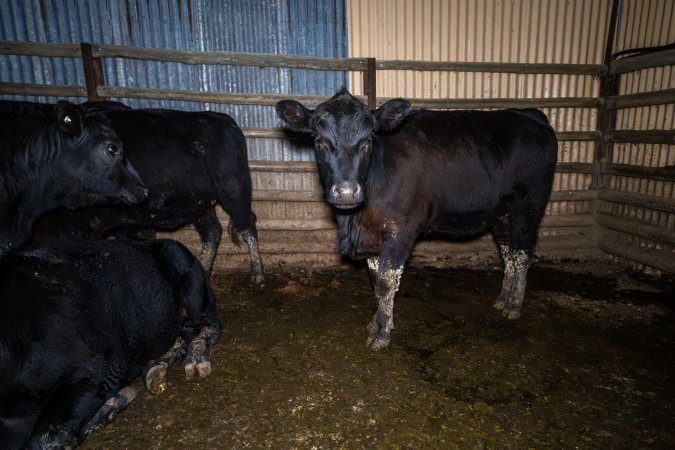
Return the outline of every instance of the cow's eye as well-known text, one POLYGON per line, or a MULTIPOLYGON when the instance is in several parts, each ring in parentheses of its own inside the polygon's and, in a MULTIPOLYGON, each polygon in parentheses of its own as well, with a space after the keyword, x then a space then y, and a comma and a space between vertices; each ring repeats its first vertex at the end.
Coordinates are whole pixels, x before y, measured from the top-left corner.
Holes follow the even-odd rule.
POLYGON ((119 149, 116 144, 111 143, 109 145, 108 143, 107 151, 110 155, 114 157, 118 155, 119 151, 119 149))

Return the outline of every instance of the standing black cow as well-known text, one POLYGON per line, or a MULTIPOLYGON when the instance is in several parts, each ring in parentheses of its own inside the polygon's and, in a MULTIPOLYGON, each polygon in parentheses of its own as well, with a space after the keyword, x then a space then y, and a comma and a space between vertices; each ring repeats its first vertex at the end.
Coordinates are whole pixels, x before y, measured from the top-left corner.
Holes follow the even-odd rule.
POLYGON ((0 101, 0 255, 24 242, 29 236, 36 218, 43 213, 61 206, 76 208, 102 202, 115 202, 138 203, 146 198, 147 190, 135 170, 124 157, 122 144, 104 116, 87 112, 77 105, 63 101, 55 105, 39 105, 21 102, 0 101))
POLYGON ((111 233, 132 238, 151 238, 157 229, 169 230, 193 223, 202 241, 201 261, 210 275, 222 233, 222 228, 214 207, 218 203, 230 216, 229 230, 232 240, 237 243, 239 234, 248 245, 253 282, 263 282, 264 274, 258 247, 255 217, 251 209, 252 191, 245 138, 237 123, 228 114, 212 112, 190 112, 157 109, 133 110, 117 102, 91 102, 85 107, 104 112, 122 141, 128 158, 137 169, 149 189, 149 199, 141 205, 127 206, 120 205, 96 207, 78 211, 59 210, 44 216, 35 228, 34 246, 99 239, 111 233))
POLYGON ((201 264, 185 247, 175 241, 165 240, 134 242, 119 240, 104 240, 72 246, 8 253, 0 261, 0 449, 59 448, 77 445, 90 433, 104 424, 136 397, 135 390, 125 386, 144 372, 146 384, 155 394, 162 391, 167 369, 183 357, 187 379, 195 375, 205 377, 210 373, 209 350, 220 334, 213 294, 201 264))
POLYGON ((317 163, 328 203, 336 209, 340 253, 355 258, 368 257, 368 265, 374 280, 375 296, 378 309, 370 325, 367 346, 375 351, 388 345, 393 324, 393 305, 403 268, 419 235, 437 234, 455 237, 475 235, 489 229, 498 243, 505 266, 502 292, 494 306, 510 319, 519 317, 525 289, 526 276, 541 219, 550 194, 557 156, 556 137, 544 114, 535 109, 491 111, 441 111, 412 110, 407 100, 397 99, 389 101, 373 112, 345 89, 312 111, 293 100, 280 101, 276 107, 279 116, 294 129, 314 134, 317 163))

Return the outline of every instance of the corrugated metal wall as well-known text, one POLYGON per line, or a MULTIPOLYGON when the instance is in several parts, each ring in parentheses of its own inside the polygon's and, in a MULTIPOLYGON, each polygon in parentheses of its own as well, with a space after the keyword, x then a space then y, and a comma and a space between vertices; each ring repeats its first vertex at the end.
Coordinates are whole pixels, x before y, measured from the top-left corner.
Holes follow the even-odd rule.
MULTIPOLYGON (((638 48, 661 46, 675 42, 675 1, 652 0, 632 1, 624 0, 621 9, 621 19, 613 52, 638 48)), ((654 167, 675 166, 675 145, 618 143, 614 145, 611 162, 641 167, 654 167)), ((618 109, 616 127, 620 130, 675 130, 675 104, 657 106, 618 109)), ((628 73, 620 76, 619 94, 643 93, 675 88, 675 66, 667 66, 628 73)), ((634 220, 640 223, 668 230, 675 230, 675 214, 651 208, 613 202, 601 201, 597 212, 634 220)), ((623 193, 639 193, 657 199, 675 199, 675 180, 650 180, 643 178, 611 175, 608 188, 623 193)), ((613 242, 617 242, 643 249, 648 252, 655 252, 675 258, 675 247, 643 238, 632 236, 615 230, 605 229, 603 238, 613 242)), ((637 264, 635 268, 644 269, 643 265, 637 264)))
MULTIPOLYGON (((275 0, 257 1, 235 0, 94 0, 2 0, 0 4, 0 40, 43 42, 84 42, 184 50, 231 51, 339 57, 347 56, 345 9, 344 0, 275 0)), ((348 82, 345 73, 282 69, 227 66, 201 66, 120 59, 104 59, 105 80, 109 85, 206 91, 312 94, 330 95, 348 82)), ((85 85, 81 62, 76 59, 5 56, 0 54, 0 80, 7 82, 70 85, 85 85)), ((273 127, 280 124, 272 107, 226 105, 154 100, 121 99, 132 107, 165 107, 189 110, 208 109, 230 113, 242 127, 273 127)), ((310 160, 314 154, 306 147, 300 148, 285 141, 252 139, 248 142, 251 159, 272 160, 310 160)), ((55 101, 53 98, 22 98, 36 101, 55 101)))

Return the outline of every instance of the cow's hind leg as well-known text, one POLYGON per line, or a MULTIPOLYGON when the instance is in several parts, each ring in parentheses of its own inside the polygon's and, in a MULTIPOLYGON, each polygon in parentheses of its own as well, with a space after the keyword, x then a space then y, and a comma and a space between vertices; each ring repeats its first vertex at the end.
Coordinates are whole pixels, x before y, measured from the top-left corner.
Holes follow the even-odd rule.
POLYGON ((217 252, 220 243, 222 232, 222 226, 217 216, 214 208, 210 208, 194 224, 196 229, 199 234, 202 246, 202 250, 198 258, 207 274, 210 277, 217 252))
POLYGON ((509 302, 510 292, 513 285, 515 270, 513 262, 512 253, 509 242, 498 242, 500 253, 504 264, 504 268, 501 292, 497 301, 492 306, 499 311, 503 311, 509 302))
POLYGON ((379 257, 372 257, 368 259, 368 266, 373 280, 377 310, 368 327, 369 333, 366 343, 366 348, 373 350, 379 350, 388 346, 391 339, 391 330, 394 328, 393 319, 394 297, 399 288, 401 276, 404 268, 403 264, 397 265, 393 265, 389 262, 379 257))
POLYGON ((513 250, 506 244, 500 244, 500 250, 504 263, 504 273, 501 292, 499 298, 492 306, 502 312, 503 316, 508 319, 518 319, 521 315, 521 309, 524 297, 526 284, 526 277, 530 262, 530 258, 527 252, 521 249, 513 250))
POLYGON ((257 230, 254 228, 242 230, 240 234, 247 245, 249 250, 251 273, 251 282, 258 284, 262 284, 264 281, 264 271, 259 251, 258 245, 257 230))
POLYGON ((221 205, 230 216, 228 227, 231 239, 235 244, 239 243, 238 237, 241 236, 247 246, 249 251, 251 275, 251 282, 255 284, 262 284, 265 278, 263 265, 258 246, 258 236, 256 226, 256 215, 251 211, 250 202, 240 198, 231 199, 227 198, 221 198, 221 205))
POLYGON ((220 331, 218 326, 206 325, 200 329, 199 333, 191 340, 188 346, 184 363, 185 376, 187 380, 193 380, 196 373, 199 378, 206 378, 211 372, 211 363, 209 359, 210 347, 217 341, 220 331))
POLYGON ((166 388, 166 379, 168 371, 172 368, 175 363, 183 359, 186 352, 186 342, 182 337, 178 337, 172 348, 159 358, 151 361, 147 364, 143 372, 143 378, 147 389, 152 393, 157 395, 163 392, 166 388))
POLYGON ((526 278, 537 236, 540 221, 544 213, 547 196, 546 192, 541 192, 530 190, 518 193, 514 198, 508 212, 500 218, 493 228, 493 232, 500 249, 501 256, 504 262, 504 276, 500 296, 493 306, 502 312, 503 316, 508 319, 516 319, 520 317, 526 286, 526 278))

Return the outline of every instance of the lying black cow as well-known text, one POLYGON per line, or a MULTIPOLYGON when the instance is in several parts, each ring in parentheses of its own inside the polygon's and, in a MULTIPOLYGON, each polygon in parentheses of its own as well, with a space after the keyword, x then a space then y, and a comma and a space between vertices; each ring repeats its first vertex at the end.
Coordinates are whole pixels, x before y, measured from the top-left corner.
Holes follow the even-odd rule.
POLYGON ((45 212, 61 206, 76 208, 104 202, 138 203, 146 198, 147 190, 135 170, 124 157, 122 144, 104 116, 86 111, 74 104, 63 101, 55 105, 40 105, 22 102, 0 101, 0 255, 21 244, 29 237, 36 218, 45 212))
POLYGON ((185 247, 175 241, 161 240, 140 243, 118 240, 103 240, 74 246, 7 253, 0 262, 0 449, 55 448, 78 445, 87 435, 107 422, 136 396, 135 390, 125 386, 144 372, 147 386, 154 392, 162 392, 167 369, 183 357, 187 379, 197 374, 202 378, 210 374, 209 349, 219 336, 220 328, 216 315, 213 294, 201 264, 185 247))
POLYGON ((355 258, 367 257, 374 284, 378 310, 369 327, 368 347, 375 350, 388 346, 393 325, 393 306, 403 269, 418 236, 439 234, 454 237, 471 236, 490 229, 498 243, 505 266, 503 285, 499 300, 493 305, 511 320, 519 317, 525 289, 526 276, 541 219, 550 194, 557 156, 556 137, 544 114, 535 109, 491 111, 441 111, 411 110, 409 101, 402 99, 390 100, 374 112, 344 89, 312 112, 296 101, 288 100, 277 103, 277 113, 293 129, 314 134, 317 163, 328 203, 336 209, 340 253, 355 258))
POLYGON ((222 228, 214 207, 218 203, 230 216, 229 230, 232 240, 237 243, 239 234, 248 245, 253 281, 263 282, 264 274, 258 247, 255 217, 251 209, 252 191, 245 140, 242 131, 228 114, 212 112, 189 112, 157 109, 133 110, 117 102, 90 102, 86 108, 104 112, 122 141, 128 158, 137 169, 149 189, 149 199, 140 205, 128 206, 119 205, 98 207, 77 211, 59 210, 44 216, 35 228, 33 246, 49 246, 54 244, 98 239, 113 233, 119 237, 146 238, 154 236, 155 230, 169 230, 193 223, 202 241, 201 261, 210 275, 222 233, 222 228))

